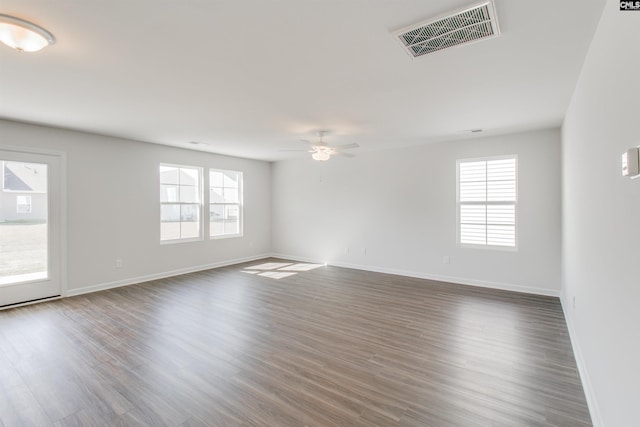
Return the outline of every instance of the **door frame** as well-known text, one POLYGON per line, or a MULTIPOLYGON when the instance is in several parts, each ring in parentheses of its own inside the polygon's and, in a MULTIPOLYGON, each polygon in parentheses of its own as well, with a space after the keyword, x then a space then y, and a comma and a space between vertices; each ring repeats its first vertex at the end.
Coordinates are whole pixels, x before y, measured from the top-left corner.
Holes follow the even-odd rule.
MULTIPOLYGON (((60 282, 60 296, 48 297, 32 301, 20 302, 1 307, 0 310, 66 297, 68 289, 67 282, 67 153, 63 151, 31 147, 8 145, 0 144, 0 151, 11 152, 18 154, 47 156, 57 158, 59 168, 58 173, 59 188, 57 188, 58 220, 56 226, 60 228, 54 231, 50 225, 48 231, 48 251, 58 251, 59 255, 57 268, 60 282), (55 234, 56 240, 50 237, 55 234)), ((51 204, 51 200, 49 200, 49 207, 51 204)))

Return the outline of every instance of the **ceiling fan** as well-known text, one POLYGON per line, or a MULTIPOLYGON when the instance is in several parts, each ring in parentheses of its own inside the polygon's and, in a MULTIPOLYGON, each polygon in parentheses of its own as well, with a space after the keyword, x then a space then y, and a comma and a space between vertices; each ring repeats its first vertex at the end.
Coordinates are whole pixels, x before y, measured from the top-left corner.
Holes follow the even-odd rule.
POLYGON ((300 140, 309 145, 309 150, 298 149, 294 150, 279 150, 282 151, 306 151, 313 154, 311 156, 314 160, 321 161, 327 161, 334 155, 346 157, 355 157, 354 154, 344 152, 343 150, 351 149, 360 147, 357 143, 353 143, 340 145, 330 145, 323 141, 323 138, 327 131, 319 131, 318 133, 319 141, 313 142, 306 140, 300 140))

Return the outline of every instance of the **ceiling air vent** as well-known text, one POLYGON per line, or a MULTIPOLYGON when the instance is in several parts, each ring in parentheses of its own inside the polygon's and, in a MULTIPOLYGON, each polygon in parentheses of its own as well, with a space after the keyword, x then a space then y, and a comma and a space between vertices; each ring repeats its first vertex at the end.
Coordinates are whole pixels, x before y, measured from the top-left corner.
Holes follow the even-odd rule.
POLYGON ((402 44, 412 58, 416 58, 451 47, 494 37, 499 35, 499 30, 496 13, 492 1, 487 1, 453 13, 404 28, 393 33, 402 44))

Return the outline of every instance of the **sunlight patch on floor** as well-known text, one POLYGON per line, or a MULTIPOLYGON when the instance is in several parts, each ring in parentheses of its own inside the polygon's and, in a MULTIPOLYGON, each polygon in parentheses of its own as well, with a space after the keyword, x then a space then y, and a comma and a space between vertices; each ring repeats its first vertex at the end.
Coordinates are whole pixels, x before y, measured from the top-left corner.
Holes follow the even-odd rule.
POLYGON ((292 263, 264 263, 258 265, 247 267, 246 270, 274 270, 278 269, 292 265, 292 263))
POLYGON ((299 264, 295 264, 285 267, 279 269, 279 270, 284 271, 308 271, 324 266, 321 264, 297 263, 299 264))
POLYGON ((264 263, 248 267, 241 271, 248 274, 258 275, 263 277, 267 277, 275 279, 279 279, 292 276, 301 272, 309 271, 323 266, 323 264, 303 263, 277 263, 274 262, 270 263, 264 263))

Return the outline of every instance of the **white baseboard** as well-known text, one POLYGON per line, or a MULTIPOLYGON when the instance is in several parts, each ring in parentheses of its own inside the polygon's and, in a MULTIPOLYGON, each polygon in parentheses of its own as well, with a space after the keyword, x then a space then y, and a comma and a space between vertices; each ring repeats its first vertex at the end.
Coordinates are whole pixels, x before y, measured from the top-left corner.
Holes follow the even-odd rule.
MULTIPOLYGON (((330 262, 329 265, 341 267, 396 275, 438 281, 480 287, 496 289, 547 296, 560 297, 560 291, 543 288, 524 286, 506 283, 478 280, 452 276, 438 275, 426 273, 395 269, 384 268, 367 265, 362 265, 338 262, 330 262)), ((287 259, 300 262, 319 263, 323 264, 326 262, 292 255, 280 254, 271 254, 272 257, 287 259)))
POLYGON ((586 368, 582 351, 578 341, 572 317, 569 310, 570 305, 566 298, 566 294, 562 293, 560 299, 572 346, 585 396, 594 427, 603 427, 604 425, 591 381, 586 368))
POLYGON ((67 290, 64 296, 68 297, 80 295, 114 288, 131 285, 164 278, 216 268, 258 260, 270 257, 270 254, 262 254, 244 258, 221 261, 214 263, 163 272, 149 275, 141 276, 105 283, 79 288, 67 290))

